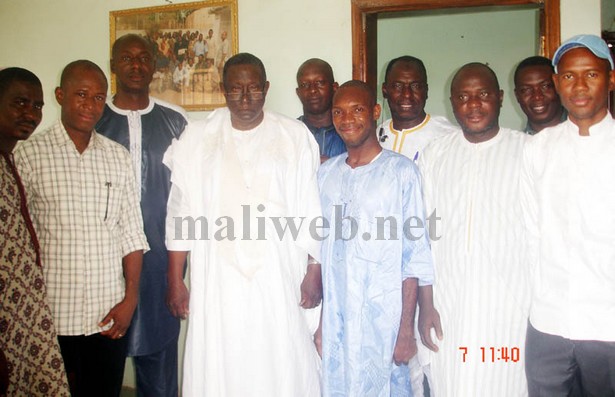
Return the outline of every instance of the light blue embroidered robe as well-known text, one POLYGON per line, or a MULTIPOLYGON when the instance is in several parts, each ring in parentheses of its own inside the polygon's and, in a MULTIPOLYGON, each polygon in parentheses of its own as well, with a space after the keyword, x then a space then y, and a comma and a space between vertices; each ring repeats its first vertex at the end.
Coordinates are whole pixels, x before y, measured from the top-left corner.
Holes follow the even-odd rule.
POLYGON ((405 278, 414 277, 419 279, 419 286, 433 283, 433 269, 426 232, 425 213, 422 199, 419 173, 412 161, 401 155, 383 149, 381 154, 370 164, 353 169, 346 164, 347 153, 325 162, 319 169, 319 183, 323 213, 329 227, 322 235, 328 234, 322 245, 322 266, 324 295, 323 320, 323 396, 411 396, 408 366, 395 366, 392 358, 402 313, 402 283, 405 278))

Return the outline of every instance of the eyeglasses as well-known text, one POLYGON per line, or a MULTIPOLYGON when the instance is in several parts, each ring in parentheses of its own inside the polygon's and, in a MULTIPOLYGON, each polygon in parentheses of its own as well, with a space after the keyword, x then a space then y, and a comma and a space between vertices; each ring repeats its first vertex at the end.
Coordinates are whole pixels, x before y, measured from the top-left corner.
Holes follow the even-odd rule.
POLYGON ((234 91, 224 93, 228 101, 238 101, 242 100, 244 96, 250 101, 263 99, 264 95, 264 91, 246 91, 244 92, 234 91))

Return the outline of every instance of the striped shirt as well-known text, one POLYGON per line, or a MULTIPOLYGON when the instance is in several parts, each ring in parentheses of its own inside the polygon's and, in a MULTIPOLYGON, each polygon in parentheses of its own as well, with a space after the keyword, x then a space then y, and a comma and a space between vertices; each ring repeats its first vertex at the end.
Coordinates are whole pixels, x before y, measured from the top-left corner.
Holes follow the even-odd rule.
POLYGON ((484 142, 469 143, 461 130, 441 138, 426 147, 418 163, 424 178, 424 194, 427 215, 433 216, 434 212, 440 221, 431 245, 434 259, 435 279, 433 290, 434 304, 440 315, 444 339, 437 342, 440 351, 431 354, 431 364, 434 396, 519 396, 528 395, 524 367, 524 347, 530 296, 529 273, 525 254, 519 186, 523 145, 528 135, 501 127, 496 136, 484 142))
POLYGON ((82 153, 78 152, 59 120, 53 126, 20 145, 15 152, 15 160, 26 189, 29 206, 40 242, 43 266, 49 301, 58 335, 88 335, 102 331, 97 325, 104 317, 124 296, 124 284, 122 258, 131 252, 148 249, 135 187, 134 175, 129 154, 125 148, 98 134, 94 131, 87 148, 82 153))

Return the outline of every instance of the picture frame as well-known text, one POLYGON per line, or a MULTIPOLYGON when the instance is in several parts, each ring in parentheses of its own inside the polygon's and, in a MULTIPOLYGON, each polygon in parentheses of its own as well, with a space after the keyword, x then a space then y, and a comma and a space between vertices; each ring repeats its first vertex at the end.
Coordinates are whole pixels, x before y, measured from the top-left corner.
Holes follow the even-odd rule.
MULTIPOLYGON (((110 49, 117 38, 129 33, 138 34, 150 41, 155 52, 155 61, 156 67, 150 87, 150 95, 165 101, 182 107, 188 111, 210 110, 225 106, 225 98, 219 86, 222 75, 222 67, 227 59, 238 52, 238 43, 237 0, 213 0, 122 10, 110 11, 110 49)), ((115 75, 111 75, 111 92, 116 93, 115 75)))

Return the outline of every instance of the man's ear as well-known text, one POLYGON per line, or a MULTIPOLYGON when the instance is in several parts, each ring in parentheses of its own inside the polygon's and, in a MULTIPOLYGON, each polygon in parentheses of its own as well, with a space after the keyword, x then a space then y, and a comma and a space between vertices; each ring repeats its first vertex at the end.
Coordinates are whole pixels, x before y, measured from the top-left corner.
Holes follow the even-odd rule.
POLYGON ((373 118, 376 122, 380 117, 381 111, 381 107, 380 104, 376 104, 373 109, 373 118))
POLYGON ((332 85, 333 91, 335 93, 339 87, 339 84, 336 82, 335 81, 332 85))
POLYGON ((264 85, 263 91, 265 95, 266 95, 270 86, 270 82, 268 81, 266 81, 264 85))
POLYGON ((559 81, 558 77, 559 75, 555 73, 555 74, 552 75, 552 79, 553 83, 554 83, 555 89, 558 95, 559 95, 559 81))
POLYGON ((387 99, 387 92, 386 83, 383 82, 382 85, 382 94, 384 99, 387 99))
POLYGON ((56 87, 55 90, 55 96, 56 100, 60 106, 62 106, 64 97, 64 93, 61 87, 56 87))
POLYGON ((609 92, 614 91, 615 89, 615 70, 610 70, 609 75, 609 81, 608 88, 609 92))

